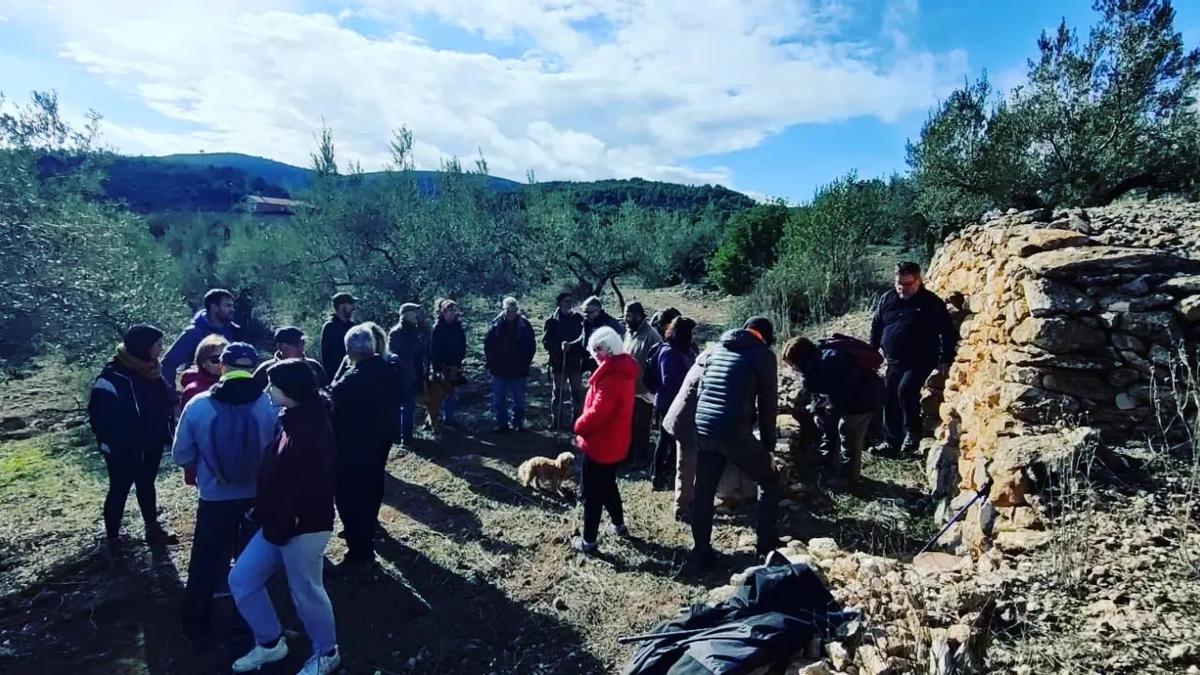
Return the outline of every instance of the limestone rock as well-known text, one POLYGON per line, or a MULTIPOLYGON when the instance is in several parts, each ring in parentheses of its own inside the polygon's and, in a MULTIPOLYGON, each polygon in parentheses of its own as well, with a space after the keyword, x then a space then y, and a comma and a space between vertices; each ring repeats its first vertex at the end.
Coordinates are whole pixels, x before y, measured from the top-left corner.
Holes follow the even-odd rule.
POLYGON ((1200 294, 1200 274, 1196 275, 1190 275, 1178 276, 1167 280, 1158 286, 1159 290, 1166 291, 1178 295, 1185 295, 1200 294))
POLYGON ((1200 260, 1189 259, 1164 251, 1147 248, 1132 248, 1108 246, 1093 246, 1080 248, 1069 248, 1033 254, 1022 261, 1025 267, 1040 276, 1064 279, 1070 279, 1085 275, 1099 275, 1110 276, 1126 272, 1153 270, 1163 273, 1200 273, 1200 260))
POLYGON ((1019 344, 1031 344, 1052 352, 1086 351, 1100 348, 1107 343, 1107 337, 1103 331, 1076 320, 1058 317, 1030 318, 1023 321, 1012 333, 1012 339, 1019 344))
POLYGON ((1076 314, 1090 311, 1096 309, 1096 301, 1066 283, 1043 278, 1035 278, 1023 281, 1022 286, 1026 303, 1033 317, 1042 317, 1063 314, 1076 314))
POLYGON ((1200 295, 1194 295, 1182 298, 1176 306, 1176 310, 1186 322, 1192 323, 1200 321, 1200 295))

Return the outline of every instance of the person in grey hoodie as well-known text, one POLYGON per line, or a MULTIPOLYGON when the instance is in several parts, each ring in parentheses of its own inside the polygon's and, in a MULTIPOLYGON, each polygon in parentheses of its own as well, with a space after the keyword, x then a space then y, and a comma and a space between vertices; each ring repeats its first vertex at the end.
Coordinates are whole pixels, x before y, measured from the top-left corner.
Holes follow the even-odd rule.
POLYGON ((184 634, 193 639, 204 638, 208 634, 210 600, 229 571, 230 561, 248 542, 255 528, 246 513, 253 507, 258 473, 265 450, 275 438, 278 426, 278 411, 252 377, 257 361, 257 350, 247 343, 233 342, 221 354, 222 378, 211 389, 196 396, 183 409, 176 432, 172 453, 175 462, 186 469, 194 470, 199 496, 188 575, 181 610, 184 634))

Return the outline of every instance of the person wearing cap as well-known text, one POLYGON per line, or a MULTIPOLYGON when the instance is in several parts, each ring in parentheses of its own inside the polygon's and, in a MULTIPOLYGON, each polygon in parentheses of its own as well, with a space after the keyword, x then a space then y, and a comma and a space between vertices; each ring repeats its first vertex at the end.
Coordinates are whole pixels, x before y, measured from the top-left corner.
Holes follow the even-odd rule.
POLYGON ((552 389, 551 413, 553 418, 552 428, 558 430, 561 425, 566 425, 563 414, 565 393, 569 389, 572 407, 571 423, 578 418, 583 409, 584 391, 582 380, 583 364, 588 355, 583 345, 577 341, 583 330, 583 316, 575 310, 575 298, 570 292, 562 292, 556 298, 556 311, 544 321, 542 345, 549 355, 552 389))
POLYGON ((781 490, 780 479, 772 464, 771 453, 775 447, 777 404, 777 362, 771 347, 774 341, 773 325, 766 317, 752 317, 741 329, 728 331, 721 336, 720 343, 702 355, 698 362, 702 368, 695 418, 698 446, 694 498, 691 522, 694 545, 690 562, 701 568, 707 567, 716 555, 711 545, 714 498, 727 461, 734 464, 759 485, 759 500, 756 530, 758 556, 765 556, 778 546, 775 517, 781 490), (754 437, 753 426, 757 420, 758 437, 754 437))
POLYGON ((286 326, 275 331, 274 336, 276 351, 273 357, 261 363, 254 372, 254 380, 265 390, 268 383, 267 370, 277 362, 288 359, 298 359, 308 364, 321 387, 326 387, 329 383, 326 371, 320 363, 314 359, 306 357, 305 352, 307 342, 304 332, 299 328, 292 326, 286 326))
POLYGON ((645 311, 641 302, 631 302, 626 306, 624 317, 628 330, 624 337, 624 346, 626 353, 630 354, 638 364, 638 370, 633 414, 631 442, 628 461, 631 468, 639 468, 650 464, 650 438, 654 409, 655 396, 646 385, 642 372, 648 359, 656 355, 659 345, 663 342, 661 336, 647 320, 645 311))
POLYGON ((163 379, 159 359, 163 351, 161 330, 149 325, 135 325, 127 331, 113 358, 103 369, 92 385, 88 406, 89 423, 107 467, 109 483, 103 507, 104 524, 110 553, 120 556, 120 531, 126 502, 130 491, 136 486, 136 497, 145 526, 147 541, 158 544, 169 542, 171 537, 158 522, 155 482, 163 452, 171 440, 171 424, 173 416, 173 394, 163 379))
POLYGON ((412 372, 411 384, 402 387, 400 391, 397 412, 397 423, 401 446, 411 446, 414 439, 414 427, 417 389, 423 387, 428 375, 429 361, 429 335, 421 326, 419 318, 421 307, 418 303, 403 303, 400 309, 398 323, 388 332, 388 351, 392 354, 393 360, 402 369, 412 372))
POLYGON ((320 349, 322 354, 320 360, 325 373, 331 375, 337 372, 345 356, 344 338, 346 333, 354 324, 352 316, 356 300, 350 293, 341 292, 336 294, 332 298, 333 312, 322 328, 320 349))
POLYGON ((495 432, 504 433, 513 430, 522 431, 524 427, 526 385, 536 348, 534 333, 530 322, 521 315, 517 299, 507 296, 502 302, 502 311, 494 320, 485 337, 484 346, 485 367, 492 376, 492 408, 496 423, 495 432), (511 428, 508 401, 511 397, 511 428))
MULTIPOLYGON (((434 400, 427 400, 431 425, 435 423, 434 417, 440 415, 440 424, 451 428, 455 425, 454 416, 456 408, 455 388, 462 379, 463 365, 466 355, 466 337, 457 303, 453 299, 439 299, 436 307, 437 315, 431 334, 430 343, 430 376, 431 382, 435 379, 445 392, 440 397, 440 410, 434 409, 434 400)), ((431 389, 428 393, 429 399, 436 399, 431 389)))
POLYGON ((162 369, 164 378, 173 394, 176 390, 176 379, 179 369, 192 362, 199 343, 208 335, 218 334, 231 342, 236 341, 240 334, 240 326, 233 322, 235 310, 234 296, 230 291, 223 289, 210 289, 203 298, 203 308, 194 315, 192 325, 183 331, 170 347, 162 359, 162 369))
POLYGON ((265 451, 275 437, 278 423, 278 412, 252 376, 258 361, 256 348, 246 343, 229 343, 221 354, 221 378, 213 387, 193 398, 181 413, 172 450, 173 460, 187 471, 195 473, 199 494, 188 574, 181 610, 184 634, 193 639, 203 638, 208 633, 211 598, 229 572, 230 561, 246 543, 253 532, 253 523, 245 517, 253 505, 258 471, 265 451))

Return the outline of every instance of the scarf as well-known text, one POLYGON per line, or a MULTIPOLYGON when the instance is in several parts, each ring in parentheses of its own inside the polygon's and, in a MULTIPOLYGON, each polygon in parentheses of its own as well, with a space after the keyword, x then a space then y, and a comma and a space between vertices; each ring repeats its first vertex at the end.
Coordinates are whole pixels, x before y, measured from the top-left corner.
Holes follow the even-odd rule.
POLYGON ((148 362, 129 354, 124 344, 120 344, 117 348, 116 359, 120 364, 128 368, 144 378, 150 380, 162 380, 162 375, 161 366, 158 361, 148 362))

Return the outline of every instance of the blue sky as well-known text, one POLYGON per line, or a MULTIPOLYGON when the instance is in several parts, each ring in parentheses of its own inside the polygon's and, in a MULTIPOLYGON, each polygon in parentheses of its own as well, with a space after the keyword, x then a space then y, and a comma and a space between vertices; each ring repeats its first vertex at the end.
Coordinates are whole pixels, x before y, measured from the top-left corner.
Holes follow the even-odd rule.
MULTIPOLYGON (((698 3, 687 0, 353 0, 215 0, 150 4, 132 0, 0 0, 0 92, 18 101, 34 89, 55 89, 70 116, 91 108, 104 115, 104 140, 119 151, 141 154, 237 151, 304 165, 322 119, 334 128, 341 161, 358 160, 369 170, 386 165, 389 132, 405 123, 418 138, 414 157, 421 168, 436 168, 443 157, 486 155, 492 173, 522 181, 530 168, 541 179, 588 179, 635 176, 690 183, 718 182, 752 194, 807 201, 817 186, 851 170, 868 177, 904 170, 905 141, 917 135, 929 108, 957 84, 984 71, 1001 87, 1020 81, 1039 32, 1064 18, 1083 33, 1094 20, 1090 0, 744 0, 698 3)), ((1177 3, 1177 24, 1190 48, 1200 37, 1200 3, 1177 3)))

